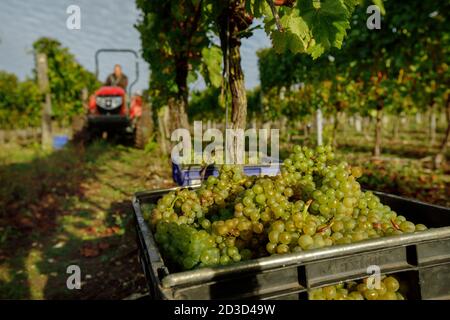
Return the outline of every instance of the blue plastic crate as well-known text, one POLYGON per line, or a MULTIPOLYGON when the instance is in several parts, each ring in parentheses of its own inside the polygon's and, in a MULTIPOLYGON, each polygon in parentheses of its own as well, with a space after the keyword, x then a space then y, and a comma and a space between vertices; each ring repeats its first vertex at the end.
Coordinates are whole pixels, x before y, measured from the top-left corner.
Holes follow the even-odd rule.
MULTIPOLYGON (((181 186, 188 186, 197 184, 201 183, 202 179, 201 173, 202 167, 197 165, 179 165, 172 162, 172 175, 174 182, 181 186)), ((272 159, 272 165, 244 165, 244 173, 249 176, 274 176, 280 173, 280 167, 281 165, 280 160, 276 159, 277 160, 272 159)), ((217 166, 211 165, 205 168, 204 180, 205 179, 212 175, 217 177, 219 173, 219 169, 217 166)))
POLYGON ((62 149, 68 142, 69 141, 69 137, 66 135, 58 135, 53 137, 53 148, 56 150, 62 149))

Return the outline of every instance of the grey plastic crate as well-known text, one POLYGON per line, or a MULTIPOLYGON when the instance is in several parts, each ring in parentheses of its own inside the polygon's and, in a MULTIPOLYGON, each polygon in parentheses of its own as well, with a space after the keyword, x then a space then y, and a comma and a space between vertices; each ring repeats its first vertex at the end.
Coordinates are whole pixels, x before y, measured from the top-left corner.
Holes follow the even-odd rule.
POLYGON ((174 273, 169 272, 158 249, 152 233, 143 216, 142 205, 156 202, 163 194, 180 188, 167 189, 136 193, 133 202, 141 264, 147 279, 151 296, 155 299, 307 299, 307 290, 327 285, 368 277, 367 266, 378 265, 383 274, 395 274, 399 276, 408 299, 450 299, 450 209, 378 192, 374 192, 385 203, 398 213, 417 223, 422 223, 432 228, 422 232, 368 240, 352 244, 340 245, 292 254, 280 255, 245 261, 226 266, 221 266, 174 273))

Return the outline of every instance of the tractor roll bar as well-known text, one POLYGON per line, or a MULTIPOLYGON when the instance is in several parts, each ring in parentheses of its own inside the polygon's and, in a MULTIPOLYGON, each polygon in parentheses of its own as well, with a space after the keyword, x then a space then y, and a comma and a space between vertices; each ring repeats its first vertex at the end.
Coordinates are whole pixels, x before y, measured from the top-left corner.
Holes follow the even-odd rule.
POLYGON ((135 78, 133 82, 129 85, 128 90, 128 95, 131 96, 132 92, 132 88, 137 82, 139 78, 139 64, 138 59, 139 57, 136 51, 131 49, 100 49, 96 51, 95 56, 95 74, 97 79, 98 79, 99 73, 99 57, 100 53, 105 52, 110 52, 117 53, 119 52, 130 53, 134 55, 136 59, 135 62, 135 78))

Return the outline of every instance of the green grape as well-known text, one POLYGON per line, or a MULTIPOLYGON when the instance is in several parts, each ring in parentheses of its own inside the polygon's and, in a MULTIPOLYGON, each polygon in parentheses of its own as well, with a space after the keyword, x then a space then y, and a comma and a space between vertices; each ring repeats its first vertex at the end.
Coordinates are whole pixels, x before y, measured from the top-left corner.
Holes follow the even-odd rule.
POLYGON ((282 232, 279 234, 278 241, 281 242, 283 244, 289 244, 291 241, 292 237, 290 233, 288 232, 282 232))
POLYGON ((224 240, 225 239, 221 236, 216 236, 215 238, 215 242, 218 244, 222 243, 224 240))
POLYGON ((321 248, 325 246, 325 242, 322 236, 318 234, 317 234, 313 236, 314 243, 314 247, 317 248, 321 248))
POLYGON ((405 299, 401 293, 397 292, 396 291, 397 300, 405 300, 405 299))
POLYGON ((265 211, 266 212, 262 212, 260 215, 260 219, 264 222, 267 222, 271 220, 271 216, 270 213, 265 211))
POLYGON ((229 247, 228 246, 227 253, 230 257, 234 257, 232 256, 239 254, 239 252, 237 248, 233 246, 229 247))
POLYGON ((411 233, 415 231, 415 226, 412 222, 406 221, 405 221, 400 224, 400 230, 404 232, 411 233))
POLYGON ((284 166, 288 167, 292 165, 292 160, 291 159, 287 159, 285 160, 284 161, 284 166))
POLYGON ((322 292, 325 297, 327 300, 331 300, 335 298, 337 294, 336 288, 333 286, 327 286, 322 289, 322 292))
POLYGON ((238 225, 237 223, 237 228, 239 231, 243 231, 247 230, 248 224, 247 225, 246 221, 239 221, 238 225))
POLYGON ((265 204, 266 198, 264 194, 258 194, 255 198, 255 200, 257 203, 262 205, 265 204))
POLYGON ((331 227, 332 231, 335 232, 339 232, 343 230, 344 230, 344 224, 343 222, 338 220, 339 221, 335 221, 331 227))
POLYGON ((216 231, 218 235, 223 236, 228 233, 228 229, 226 225, 219 225, 218 227, 217 225, 216 231))
POLYGON ((266 249, 269 254, 272 254, 276 253, 277 243, 275 243, 269 242, 268 244, 267 242, 266 249))
POLYGON ((336 209, 338 207, 339 203, 337 199, 333 198, 328 200, 327 204, 330 209, 336 209))
POLYGON ((352 175, 356 178, 358 178, 362 176, 362 169, 359 167, 353 167, 351 170, 352 175))
POLYGON ((379 296, 378 299, 379 300, 397 300, 397 294, 394 292, 390 291, 386 291, 384 294, 379 296))
POLYGON ((203 221, 202 219, 201 226, 205 229, 209 229, 211 227, 211 223, 208 219, 204 219, 203 221))
POLYGON ((253 211, 250 215, 250 219, 254 222, 259 221, 260 217, 260 215, 257 211, 253 211))
POLYGON ((289 248, 288 245, 284 244, 279 244, 276 249, 277 253, 280 254, 284 254, 289 252, 289 248))
MULTIPOLYGON (((293 149, 294 154, 298 154, 302 152, 302 147, 298 145, 295 145, 293 149)), ((298 160, 304 159, 302 158, 298 160)))
POLYGON ((273 222, 271 226, 272 230, 280 232, 283 232, 285 229, 285 224, 281 221, 278 220, 278 221, 273 222))
POLYGON ((415 227, 415 230, 418 231, 422 231, 427 230, 427 227, 425 225, 421 224, 417 224, 415 227))
POLYGON ((387 289, 383 282, 381 282, 379 288, 376 288, 376 290, 379 296, 383 296, 387 291, 387 289))
POLYGON ((368 289, 364 291, 364 295, 365 299, 370 300, 376 300, 378 297, 378 292, 376 290, 372 289, 368 289))
POLYGON ((362 241, 364 238, 363 234, 360 232, 353 232, 351 235, 353 243, 354 242, 362 241))
POLYGON ((385 286, 388 291, 394 292, 398 291, 398 290, 400 286, 399 282, 394 277, 390 276, 383 280, 383 282, 385 286))
POLYGON ((237 203, 234 208, 235 208, 235 212, 242 212, 244 209, 244 205, 241 203, 237 203))
POLYGON ((228 247, 233 247, 235 246, 236 238, 234 237, 229 237, 225 239, 225 245, 228 247))
POLYGON ((249 207, 251 207, 253 204, 253 200, 249 197, 248 196, 243 198, 243 202, 242 202, 244 206, 249 207))
POLYGON ((343 236, 342 233, 338 232, 334 232, 331 236, 332 240, 335 242, 340 239, 344 237, 343 236))
POLYGON ((352 300, 364 300, 364 296, 359 292, 358 291, 354 291, 349 293, 348 298, 352 300))
POLYGON ((282 217, 284 213, 284 209, 280 206, 276 206, 278 207, 273 208, 273 212, 275 217, 278 218, 282 217))
POLYGON ((316 226, 312 224, 308 224, 303 226, 302 230, 305 235, 307 235, 311 236, 315 234, 316 230, 316 226))
POLYGON ((364 283, 360 283, 362 284, 358 284, 356 287, 357 291, 361 293, 364 293, 367 289, 368 291, 367 285, 364 283))
POLYGON ((352 208, 353 207, 354 199, 355 198, 347 197, 343 199, 343 203, 345 207, 350 208, 352 208))
POLYGON ((242 258, 240 254, 238 253, 231 256, 231 257, 234 262, 239 262, 242 258))
POLYGON ((293 188, 287 187, 283 192, 284 195, 289 198, 293 196, 294 193, 292 189, 293 188))
POLYGON ((263 187, 261 185, 257 184, 255 184, 252 189, 254 193, 258 195, 258 194, 262 194, 264 191, 263 187))
POLYGON ((252 226, 252 231, 257 234, 259 234, 263 233, 264 229, 264 227, 262 223, 254 223, 252 226))
POLYGON ((275 244, 279 242, 279 238, 280 232, 275 230, 274 230, 270 232, 268 236, 270 243, 274 243, 275 244))
POLYGON ((318 212, 320 208, 320 204, 317 202, 313 202, 311 205, 311 211, 316 212, 318 212))
POLYGON ((328 205, 324 204, 323 204, 319 206, 319 210, 321 214, 325 216, 329 216, 330 214, 331 209, 328 205))
POLYGON ((377 203, 376 199, 370 199, 367 204, 369 209, 373 209, 377 207, 378 205, 378 201, 377 203))
POLYGON ((285 222, 285 227, 286 231, 291 232, 292 232, 296 231, 296 227, 294 222, 291 220, 289 220, 285 222))
POLYGON ((311 247, 314 243, 314 242, 313 238, 309 235, 305 234, 306 235, 301 235, 298 240, 298 245, 304 250, 305 250, 311 247))
POLYGON ((353 219, 349 219, 344 222, 344 227, 346 231, 350 231, 354 229, 356 225, 356 223, 353 219))

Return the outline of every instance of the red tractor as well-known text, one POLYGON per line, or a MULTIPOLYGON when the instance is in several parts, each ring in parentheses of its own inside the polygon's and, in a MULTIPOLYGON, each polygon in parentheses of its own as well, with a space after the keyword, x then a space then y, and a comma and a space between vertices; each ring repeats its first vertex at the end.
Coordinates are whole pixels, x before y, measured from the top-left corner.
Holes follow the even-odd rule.
POLYGON ((128 86, 128 93, 122 88, 118 86, 102 86, 90 97, 87 106, 87 114, 74 119, 74 140, 90 141, 106 132, 108 136, 118 136, 122 140, 129 140, 133 139, 136 147, 142 148, 146 145, 151 133, 151 114, 148 105, 144 103, 140 95, 132 95, 132 89, 138 80, 139 74, 138 55, 134 50, 126 49, 101 49, 96 52, 95 57, 96 75, 98 79, 99 72, 99 55, 103 52, 123 52, 133 54, 136 60, 135 65, 135 78, 132 83, 128 86))

